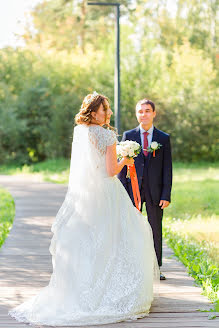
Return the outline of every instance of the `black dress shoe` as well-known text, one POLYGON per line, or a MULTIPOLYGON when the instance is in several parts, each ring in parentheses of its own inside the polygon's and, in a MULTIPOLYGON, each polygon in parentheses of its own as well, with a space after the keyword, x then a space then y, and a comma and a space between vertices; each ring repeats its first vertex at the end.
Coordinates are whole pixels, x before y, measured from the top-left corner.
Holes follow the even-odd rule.
POLYGON ((166 278, 162 272, 160 272, 160 280, 166 280, 166 278))

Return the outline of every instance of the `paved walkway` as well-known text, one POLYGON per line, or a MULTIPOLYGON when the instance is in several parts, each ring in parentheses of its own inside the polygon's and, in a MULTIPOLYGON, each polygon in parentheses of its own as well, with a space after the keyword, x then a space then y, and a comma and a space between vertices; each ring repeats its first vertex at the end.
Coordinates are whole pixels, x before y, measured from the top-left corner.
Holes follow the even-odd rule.
MULTIPOLYGON (((42 287, 47 285, 50 277, 52 267, 50 254, 48 249, 50 244, 51 234, 50 227, 58 210, 64 199, 66 191, 66 186, 42 182, 33 181, 33 179, 28 177, 14 176, 0 176, 0 185, 4 187, 10 191, 15 200, 16 210, 16 214, 13 227, 4 245, 0 250, 0 328, 19 328, 28 327, 28 325, 18 323, 7 315, 8 310, 12 307, 22 302, 32 296, 42 287)), ((174 258, 170 256, 174 253, 164 245, 164 258, 163 271, 168 280, 161 282, 159 304, 152 306, 150 316, 133 322, 128 322, 99 326, 106 328, 110 327, 121 328, 156 328, 160 327, 164 328, 203 327, 207 328, 214 327, 219 327, 219 319, 208 320, 209 313, 203 312, 198 312, 197 309, 210 309, 210 304, 206 297, 201 295, 201 288, 194 286, 194 280, 188 276, 184 266, 174 258)))

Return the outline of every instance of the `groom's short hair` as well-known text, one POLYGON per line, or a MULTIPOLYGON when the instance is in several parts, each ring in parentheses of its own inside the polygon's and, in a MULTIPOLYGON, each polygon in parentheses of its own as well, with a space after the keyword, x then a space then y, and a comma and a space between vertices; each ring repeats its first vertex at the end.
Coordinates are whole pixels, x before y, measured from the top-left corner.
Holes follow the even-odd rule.
POLYGON ((136 105, 136 110, 138 110, 141 106, 142 105, 147 104, 151 105, 151 106, 154 112, 155 110, 155 104, 153 103, 154 102, 146 98, 143 99, 138 101, 138 103, 136 105))

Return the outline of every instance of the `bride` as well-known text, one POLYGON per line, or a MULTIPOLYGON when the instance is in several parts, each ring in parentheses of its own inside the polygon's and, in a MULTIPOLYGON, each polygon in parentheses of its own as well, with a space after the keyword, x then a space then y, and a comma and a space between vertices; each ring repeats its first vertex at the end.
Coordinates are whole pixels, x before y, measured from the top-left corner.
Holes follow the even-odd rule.
POLYGON ((115 133, 109 124, 112 113, 108 99, 104 96, 95 92, 86 96, 75 119, 76 124, 72 146, 71 161, 68 190, 64 201, 52 226, 53 237, 50 246, 50 251, 52 256, 53 270, 49 284, 45 287, 35 296, 10 311, 10 315, 21 322, 39 325, 60 326, 77 326, 105 324, 140 318, 148 315, 154 296, 154 284, 159 281, 159 269, 154 249, 153 238, 150 225, 144 216, 135 208, 120 181, 116 176, 125 165, 132 165, 135 160, 126 158, 117 163, 116 146, 117 139, 115 133))

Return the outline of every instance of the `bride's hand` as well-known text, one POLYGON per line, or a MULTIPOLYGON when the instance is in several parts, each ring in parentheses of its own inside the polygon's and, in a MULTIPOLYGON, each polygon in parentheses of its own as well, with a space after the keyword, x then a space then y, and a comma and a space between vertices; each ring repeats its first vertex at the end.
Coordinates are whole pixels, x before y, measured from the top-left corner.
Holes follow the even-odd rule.
POLYGON ((123 157, 124 163, 124 164, 128 166, 132 166, 134 163, 134 158, 123 157))

